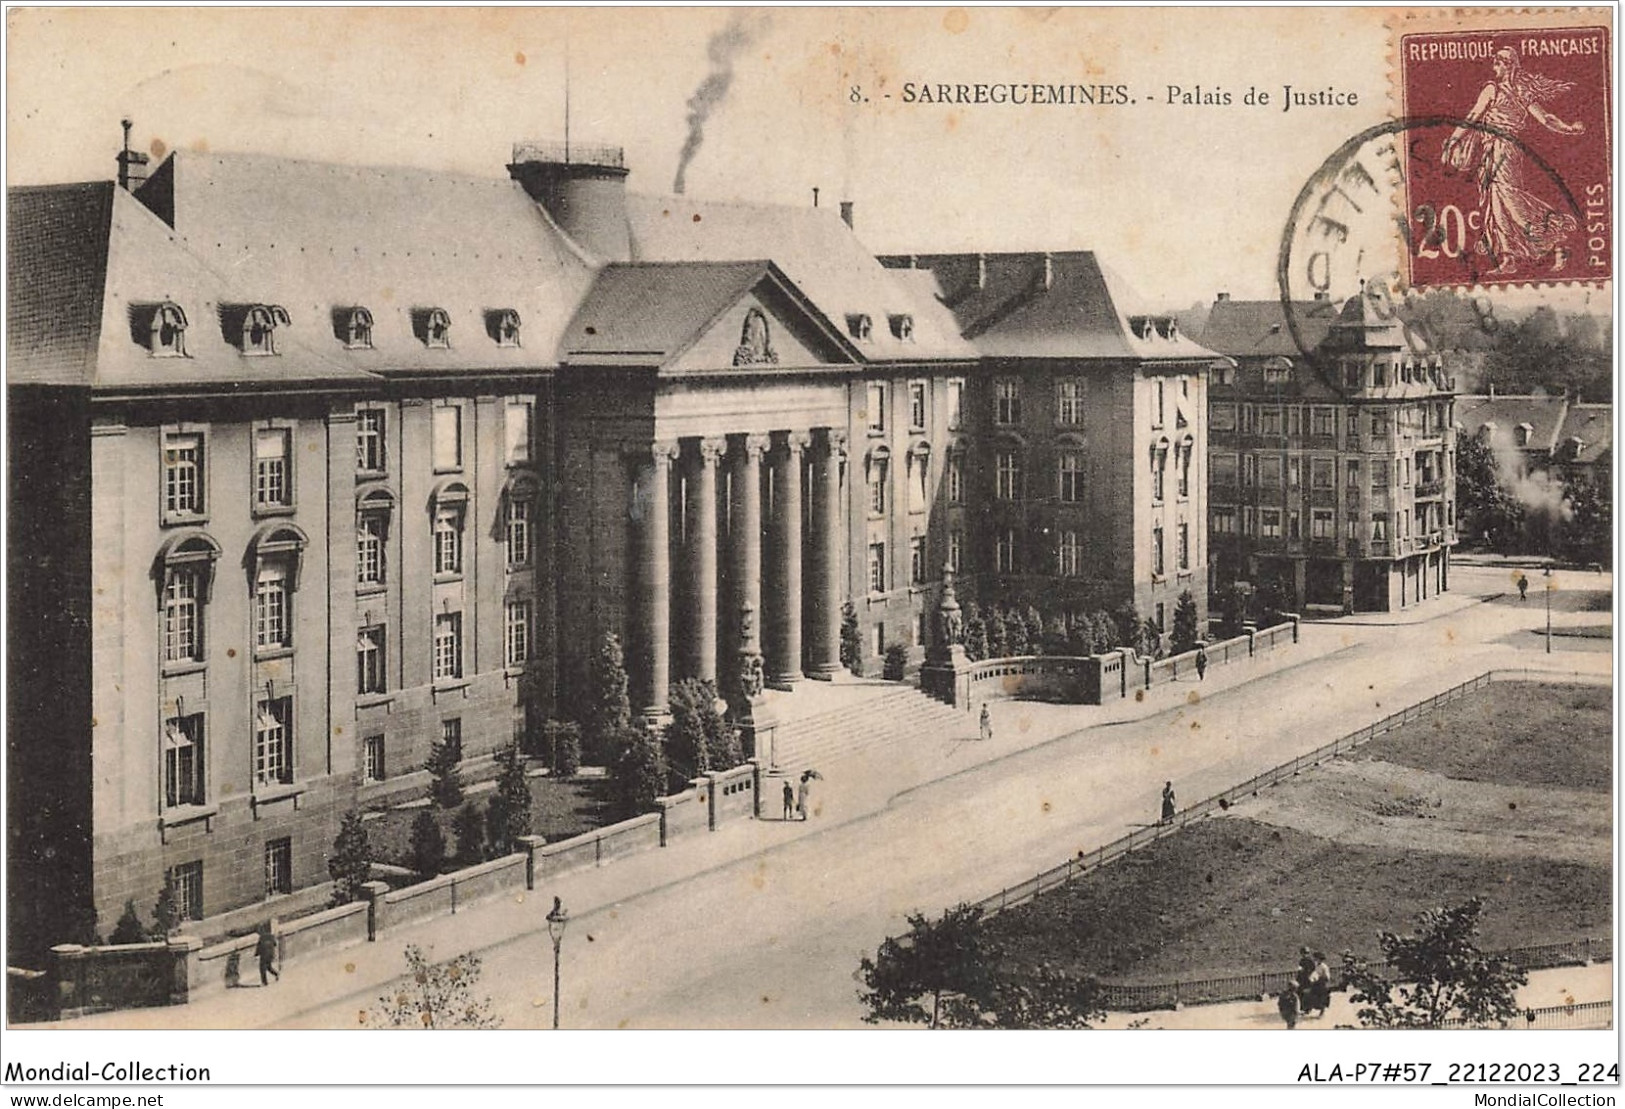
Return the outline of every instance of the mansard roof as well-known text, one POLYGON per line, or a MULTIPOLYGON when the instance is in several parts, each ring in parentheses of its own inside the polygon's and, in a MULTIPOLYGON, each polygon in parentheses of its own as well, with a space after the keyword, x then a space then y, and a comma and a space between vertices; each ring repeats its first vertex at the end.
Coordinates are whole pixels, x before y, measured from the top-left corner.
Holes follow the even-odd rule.
POLYGON ((1513 429, 1525 423, 1531 428, 1524 450, 1551 452, 1558 442, 1569 408, 1568 397, 1560 394, 1532 394, 1458 395, 1455 402, 1456 422, 1468 436, 1476 435, 1487 424, 1495 424, 1500 436, 1511 436, 1513 429))
MULTIPOLYGON (((1214 302, 1201 337, 1202 344, 1213 350, 1235 358, 1274 357, 1298 358, 1302 354, 1287 323, 1286 314, 1280 300, 1243 301, 1222 297, 1214 302)), ((1338 305, 1328 299, 1294 302, 1294 313, 1302 342, 1312 350, 1324 342, 1338 318, 1338 305)))

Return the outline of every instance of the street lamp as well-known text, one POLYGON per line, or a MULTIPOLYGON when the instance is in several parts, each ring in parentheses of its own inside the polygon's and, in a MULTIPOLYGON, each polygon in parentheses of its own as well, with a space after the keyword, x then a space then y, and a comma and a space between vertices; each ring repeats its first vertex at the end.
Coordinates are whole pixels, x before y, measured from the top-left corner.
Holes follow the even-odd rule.
POLYGON ((553 908, 547 915, 546 919, 554 953, 553 1028, 558 1029, 560 1025, 560 949, 569 918, 568 912, 563 908, 560 896, 555 896, 553 908))
POLYGON ((1545 639, 1545 651, 1549 654, 1552 649, 1551 601, 1552 581, 1551 568, 1549 564, 1543 568, 1543 576, 1546 580, 1545 585, 1546 628, 1545 639))

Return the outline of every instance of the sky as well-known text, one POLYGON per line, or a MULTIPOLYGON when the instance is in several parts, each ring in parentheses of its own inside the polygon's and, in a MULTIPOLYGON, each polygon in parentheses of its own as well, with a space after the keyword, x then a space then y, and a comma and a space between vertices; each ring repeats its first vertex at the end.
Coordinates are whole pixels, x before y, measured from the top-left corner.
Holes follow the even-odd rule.
POLYGON ((572 141, 624 146, 633 192, 670 192, 689 130, 690 103, 709 76, 710 110, 684 176, 691 196, 791 204, 852 200, 859 236, 877 254, 957 250, 1094 249, 1150 302, 1170 309, 1208 301, 1221 289, 1239 298, 1273 298, 1275 256, 1292 202, 1312 171, 1348 137, 1388 116, 1388 40, 1380 11, 1368 9, 383 9, 12 9, 8 14, 7 181, 13 185, 111 177, 125 115, 138 149, 248 151, 328 161, 411 165, 502 177, 513 140, 563 138, 568 83, 572 141), (904 103, 907 86, 980 83, 1121 85, 1131 102, 1107 106, 904 103), (1280 111, 1283 86, 1336 92, 1357 103, 1280 111), (1231 104, 1170 103, 1169 85, 1192 95, 1230 93, 1231 104), (1249 87, 1270 92, 1268 108, 1242 103, 1249 87))

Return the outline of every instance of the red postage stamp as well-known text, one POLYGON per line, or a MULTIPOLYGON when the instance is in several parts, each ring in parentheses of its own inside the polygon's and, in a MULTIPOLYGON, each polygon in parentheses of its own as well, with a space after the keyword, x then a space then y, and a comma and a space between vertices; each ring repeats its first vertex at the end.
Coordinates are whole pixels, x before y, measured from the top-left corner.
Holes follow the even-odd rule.
POLYGON ((1417 287, 1599 282, 1613 277, 1610 28, 1578 25, 1400 34, 1398 54, 1402 116, 1414 125, 1403 148, 1405 250, 1410 284, 1417 287))

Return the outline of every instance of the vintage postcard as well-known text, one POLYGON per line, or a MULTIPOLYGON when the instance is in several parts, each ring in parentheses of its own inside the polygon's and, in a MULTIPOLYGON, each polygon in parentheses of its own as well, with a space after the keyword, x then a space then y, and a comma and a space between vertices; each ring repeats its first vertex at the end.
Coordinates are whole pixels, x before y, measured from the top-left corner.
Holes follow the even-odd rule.
POLYGON ((7 18, 6 1086, 170 1088, 238 1083, 847 1082, 1532 1086, 1616 1084, 1612 549, 1616 74, 1612 9, 1226 8, 8 8, 7 18), (565 1031, 568 1053, 494 1032, 456 1040, 472 1067, 380 1029, 565 1031), (734 1032, 843 1030, 840 1052, 756 1051, 734 1032), (930 1036, 925 1029, 1092 1029, 1089 1052, 1054 1051, 1054 1038, 930 1036), (647 1065, 628 1072, 616 1030, 657 1030, 647 1065), (324 1031, 295 1062, 265 1046, 285 1029, 324 1031))

